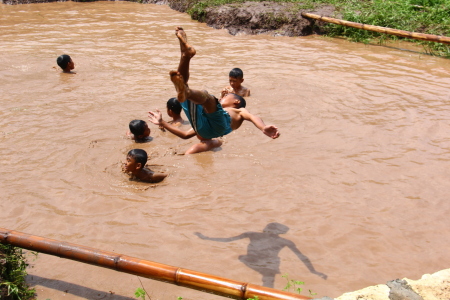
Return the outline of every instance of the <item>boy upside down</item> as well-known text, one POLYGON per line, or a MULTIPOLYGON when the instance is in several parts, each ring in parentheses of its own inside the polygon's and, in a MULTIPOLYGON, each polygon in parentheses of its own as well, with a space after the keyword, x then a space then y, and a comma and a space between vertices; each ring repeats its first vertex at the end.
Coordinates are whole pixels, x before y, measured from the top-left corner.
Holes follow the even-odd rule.
POLYGON ((180 43, 181 57, 177 71, 170 71, 170 78, 173 83, 177 93, 177 99, 181 104, 191 124, 192 129, 184 132, 173 126, 162 119, 162 113, 158 110, 149 112, 149 120, 153 123, 162 127, 182 138, 189 138, 196 135, 200 139, 200 143, 195 145, 188 150, 185 154, 191 154, 210 150, 223 144, 215 138, 226 135, 239 128, 242 124, 244 120, 250 121, 267 136, 273 139, 278 138, 280 134, 277 127, 270 125, 265 125, 262 119, 252 114, 245 108, 246 104, 245 100, 241 96, 231 93, 224 96, 220 101, 214 96, 205 91, 191 89, 188 85, 190 60, 195 56, 196 50, 188 43, 186 34, 181 27, 177 27, 175 33, 180 43))

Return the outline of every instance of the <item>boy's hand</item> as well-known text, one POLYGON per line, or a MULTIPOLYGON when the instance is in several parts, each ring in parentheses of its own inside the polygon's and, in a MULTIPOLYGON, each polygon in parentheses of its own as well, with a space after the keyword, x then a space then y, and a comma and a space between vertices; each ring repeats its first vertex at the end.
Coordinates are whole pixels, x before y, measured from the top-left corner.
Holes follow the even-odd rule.
POLYGON ((230 93, 234 93, 234 92, 233 88, 229 87, 228 88, 224 88, 221 92, 221 98, 222 98, 228 94, 230 93))
POLYGON ((273 139, 275 139, 279 137, 280 135, 280 131, 279 133, 278 128, 272 125, 268 125, 270 126, 265 126, 263 129, 263 133, 273 139))
POLYGON ((161 125, 162 119, 162 114, 157 108, 155 112, 149 111, 148 113, 149 121, 156 125, 161 125))

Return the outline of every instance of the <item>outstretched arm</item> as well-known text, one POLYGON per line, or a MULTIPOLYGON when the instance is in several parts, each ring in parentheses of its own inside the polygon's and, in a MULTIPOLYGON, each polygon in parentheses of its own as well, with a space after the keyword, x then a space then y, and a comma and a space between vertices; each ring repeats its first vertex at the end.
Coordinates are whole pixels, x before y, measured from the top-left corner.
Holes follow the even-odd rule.
POLYGON ((243 108, 240 109, 240 114, 243 119, 251 122, 266 135, 273 139, 275 139, 279 137, 280 136, 280 132, 279 132, 277 127, 273 125, 265 125, 265 124, 261 118, 250 113, 247 109, 243 108))
POLYGON ((155 112, 149 111, 148 113, 149 121, 156 125, 161 126, 166 129, 170 132, 174 134, 183 139, 188 139, 193 137, 197 135, 196 134, 194 130, 192 129, 185 131, 180 130, 179 128, 167 122, 162 119, 162 114, 157 108, 155 112))
POLYGON ((317 275, 322 278, 326 280, 328 276, 325 274, 321 272, 316 271, 313 265, 309 259, 308 257, 301 253, 299 249, 296 247, 294 243, 290 243, 287 245, 297 256, 305 265, 309 270, 312 273, 317 275))
POLYGON ((221 242, 229 242, 245 238, 247 237, 247 233, 243 233, 237 236, 228 238, 213 238, 205 236, 202 234, 198 232, 193 233, 198 236, 200 238, 205 240, 209 240, 221 242))
POLYGON ((156 183, 160 182, 165 178, 167 177, 167 174, 162 173, 158 173, 154 172, 144 178, 143 180, 150 183, 156 183))

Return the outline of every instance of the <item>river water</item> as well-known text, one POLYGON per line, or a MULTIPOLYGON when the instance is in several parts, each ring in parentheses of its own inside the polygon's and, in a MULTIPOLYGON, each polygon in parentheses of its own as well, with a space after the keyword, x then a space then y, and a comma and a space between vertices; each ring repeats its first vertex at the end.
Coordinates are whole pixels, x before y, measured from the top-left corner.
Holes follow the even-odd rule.
MULTIPOLYGON (((337 297, 343 293, 398 278, 418 279, 421 275, 449 267, 450 187, 450 61, 396 48, 352 43, 343 40, 318 37, 231 36, 224 30, 215 30, 165 6, 123 2, 65 3, 0 6, 1 170, 0 227, 78 244, 251 283, 282 289, 287 281, 282 275, 307 283, 304 288, 323 296, 337 297), (251 88, 252 96, 247 98, 248 110, 280 128, 281 136, 276 140, 269 139, 249 122, 223 138, 223 145, 219 150, 188 156, 179 155, 196 141, 178 138, 151 125, 153 140, 138 145, 125 136, 131 119, 146 119, 148 110, 158 108, 164 111, 166 100, 176 95, 167 73, 178 66, 179 46, 173 30, 175 26, 183 26, 198 53, 191 63, 190 86, 207 90, 217 95, 228 82, 228 71, 237 66, 244 70, 245 86, 251 88), (152 169, 169 173, 169 177, 161 184, 152 185, 129 180, 119 167, 132 148, 144 148, 151 156, 148 163, 152 169), (75 75, 60 73, 55 59, 63 53, 70 54, 75 63, 75 75)), ((138 277, 55 257, 41 254, 35 259, 30 258, 29 282, 37 288, 39 299, 134 299, 134 291, 142 285, 138 277)), ((141 279, 144 287, 154 299, 215 299, 219 297, 156 281, 141 279)))

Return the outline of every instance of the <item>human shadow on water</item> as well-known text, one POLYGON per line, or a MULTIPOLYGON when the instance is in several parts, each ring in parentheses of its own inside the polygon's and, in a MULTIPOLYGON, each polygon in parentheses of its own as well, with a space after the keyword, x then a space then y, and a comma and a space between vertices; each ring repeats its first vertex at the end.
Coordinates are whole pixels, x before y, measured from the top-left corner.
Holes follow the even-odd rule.
POLYGON ((87 299, 95 300, 96 299, 124 300, 136 300, 136 298, 129 297, 117 295, 112 291, 106 292, 98 290, 93 289, 79 285, 60 280, 50 279, 34 275, 27 274, 26 281, 30 286, 34 287, 37 285, 44 286, 51 289, 60 291, 64 293, 73 295, 87 299))
POLYGON ((285 247, 287 247, 296 254, 297 257, 303 262, 310 272, 317 275, 326 280, 327 276, 326 274, 316 271, 309 258, 300 252, 300 251, 292 241, 279 236, 281 234, 285 234, 290 228, 280 223, 270 223, 264 228, 263 232, 245 232, 237 236, 228 238, 213 238, 205 236, 198 232, 193 233, 201 239, 222 242, 231 242, 237 240, 248 238, 250 242, 247 248, 247 254, 239 256, 239 260, 250 268, 258 272, 262 275, 263 286, 273 288, 276 274, 280 274, 280 261, 279 252, 285 247))

